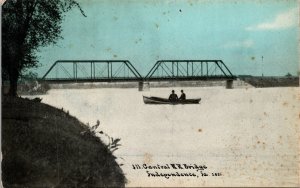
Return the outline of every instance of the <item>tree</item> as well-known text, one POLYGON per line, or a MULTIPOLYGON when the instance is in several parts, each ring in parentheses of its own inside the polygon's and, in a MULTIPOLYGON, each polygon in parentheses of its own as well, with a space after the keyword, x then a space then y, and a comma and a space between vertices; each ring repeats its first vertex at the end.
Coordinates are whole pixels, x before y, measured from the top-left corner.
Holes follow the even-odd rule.
POLYGON ((288 72, 285 76, 288 77, 292 77, 292 74, 288 72))
POLYGON ((26 69, 38 66, 37 53, 40 47, 56 43, 58 39, 62 38, 61 35, 62 28, 61 24, 65 16, 65 13, 75 7, 79 8, 82 15, 85 16, 85 15, 79 4, 74 0, 7 0, 2 7, 2 73, 8 77, 10 85, 9 95, 16 96, 17 94, 17 83, 20 76, 26 69))

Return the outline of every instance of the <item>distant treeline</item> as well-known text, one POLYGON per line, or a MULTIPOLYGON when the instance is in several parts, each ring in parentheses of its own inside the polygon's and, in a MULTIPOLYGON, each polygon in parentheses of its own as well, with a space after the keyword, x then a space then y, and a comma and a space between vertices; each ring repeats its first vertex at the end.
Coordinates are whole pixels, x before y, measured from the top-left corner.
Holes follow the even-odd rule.
POLYGON ((238 78, 250 84, 255 87, 299 87, 299 76, 259 76, 243 75, 239 75, 238 78))

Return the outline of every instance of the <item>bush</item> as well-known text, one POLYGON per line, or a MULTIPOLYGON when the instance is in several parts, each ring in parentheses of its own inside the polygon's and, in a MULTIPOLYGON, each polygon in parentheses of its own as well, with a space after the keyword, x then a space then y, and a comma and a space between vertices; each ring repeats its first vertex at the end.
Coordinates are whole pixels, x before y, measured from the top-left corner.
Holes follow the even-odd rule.
POLYGON ((29 95, 46 94, 49 89, 50 91, 50 87, 48 83, 44 82, 39 82, 36 80, 26 80, 28 81, 24 81, 18 85, 18 94, 29 95))

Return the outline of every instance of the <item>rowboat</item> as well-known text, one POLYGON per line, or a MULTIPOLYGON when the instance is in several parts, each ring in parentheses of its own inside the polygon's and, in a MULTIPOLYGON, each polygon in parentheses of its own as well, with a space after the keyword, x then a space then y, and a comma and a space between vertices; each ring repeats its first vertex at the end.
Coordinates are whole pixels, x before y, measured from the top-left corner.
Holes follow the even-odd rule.
POLYGON ((149 97, 143 96, 143 100, 145 104, 174 104, 172 105, 177 104, 199 104, 199 103, 201 99, 201 98, 194 99, 178 100, 174 101, 170 101, 169 99, 157 97, 149 97))

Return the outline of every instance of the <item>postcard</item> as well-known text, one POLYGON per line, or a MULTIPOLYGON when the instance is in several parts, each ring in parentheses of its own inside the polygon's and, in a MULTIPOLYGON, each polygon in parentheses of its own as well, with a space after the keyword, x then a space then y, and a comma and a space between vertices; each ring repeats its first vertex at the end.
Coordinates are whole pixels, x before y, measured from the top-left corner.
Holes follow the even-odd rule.
POLYGON ((299 187, 299 108, 299 5, 297 0, 268 0, 264 1, 220 0, 34 0, 6 0, 1 7, 1 38, 2 118, 1 129, 2 161, 1 170, 3 187, 205 187, 244 186, 257 187, 278 186, 299 187))

